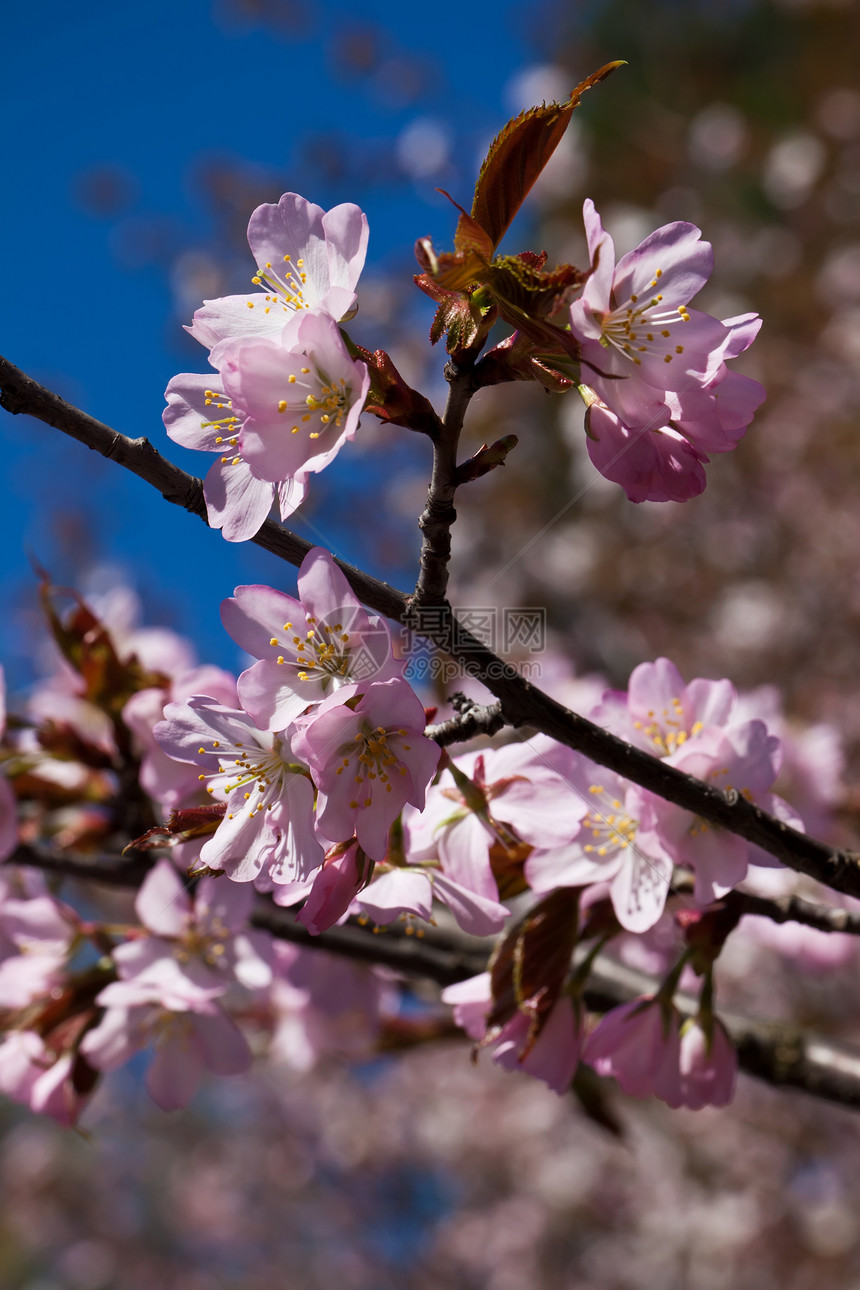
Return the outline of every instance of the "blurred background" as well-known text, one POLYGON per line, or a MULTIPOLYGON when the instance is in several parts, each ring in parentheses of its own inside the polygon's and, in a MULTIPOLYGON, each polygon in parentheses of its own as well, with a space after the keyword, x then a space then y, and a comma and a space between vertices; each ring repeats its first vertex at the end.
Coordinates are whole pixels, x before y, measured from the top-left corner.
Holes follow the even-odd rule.
MULTIPOLYGON (((623 686, 633 665, 665 652, 691 676, 728 676, 745 691, 776 684, 793 723, 815 723, 828 750, 813 767, 836 797, 840 740, 847 754, 848 808, 860 744, 860 508, 860 6, 847 0, 674 0, 479 4, 450 13, 382 2, 356 9, 332 0, 153 0, 142 8, 49 0, 5 14, 0 353, 124 434, 145 436, 194 474, 210 464, 166 441, 160 422, 165 384, 178 371, 204 371, 204 351, 181 330, 202 299, 245 289, 253 268, 244 233, 253 206, 293 189, 324 207, 355 200, 368 212, 372 238, 351 335, 369 348, 387 347, 405 375, 442 405, 442 356, 425 344, 433 307, 412 285, 416 236, 450 247, 455 219, 438 186, 469 206, 477 167, 494 132, 521 107, 559 96, 609 59, 629 64, 588 95, 506 247, 548 250, 551 261, 585 262, 580 206, 591 195, 622 252, 672 218, 698 222, 716 248, 716 274, 696 305, 722 317, 757 309, 766 322, 742 369, 766 384, 769 398, 739 449, 711 462, 705 495, 685 505, 632 505, 588 464, 578 404, 523 385, 483 391, 473 405, 466 450, 514 431, 521 441, 506 467, 463 492, 455 535, 455 604, 547 607, 556 692, 590 672, 623 686)), ((744 1082, 730 1111, 686 1113, 616 1099, 625 1133, 617 1140, 539 1085, 469 1061, 460 1045, 357 1062, 336 1057, 306 1073, 283 1066, 208 1086, 188 1112, 167 1117, 151 1108, 133 1072, 112 1077, 85 1118, 88 1140, 3 1106, 0 1282, 18 1290, 221 1290, 279 1285, 374 1290, 449 1285, 458 1289, 740 1290, 860 1290, 858 1126, 851 1114, 744 1082)), ((39 423, 0 413, 5 465, 2 657, 16 702, 38 671, 39 620, 31 561, 92 594, 131 584, 145 620, 189 635, 203 660, 240 667, 217 608, 238 582, 270 582, 293 592, 295 573, 251 546, 230 546, 135 479, 39 423)), ((418 515, 428 478, 427 444, 366 418, 359 437, 313 485, 298 530, 407 590, 414 583, 418 515)), ((791 1016, 857 1040, 854 948, 826 973, 786 948, 727 962, 726 988, 742 980, 758 1012, 791 1016)))

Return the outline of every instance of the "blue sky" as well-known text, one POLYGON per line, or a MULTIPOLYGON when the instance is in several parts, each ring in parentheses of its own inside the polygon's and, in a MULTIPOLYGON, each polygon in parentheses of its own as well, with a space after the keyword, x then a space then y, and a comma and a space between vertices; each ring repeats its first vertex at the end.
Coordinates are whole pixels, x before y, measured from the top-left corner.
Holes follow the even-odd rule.
MULTIPOLYGON (((451 211, 433 190, 438 177, 374 184, 355 194, 321 178, 308 153, 308 135, 351 132, 367 156, 385 156, 392 140, 417 120, 436 119, 452 138, 454 165, 444 174, 468 190, 467 165, 510 113, 509 81, 540 55, 521 35, 522 5, 482 3, 460 8, 454 29, 427 8, 386 2, 361 9, 326 0, 280 31, 231 15, 224 0, 150 0, 146 6, 49 0, 38 5, 11 5, 4 16, 4 72, 0 88, 5 144, 0 277, 5 308, 0 316, 0 353, 92 414, 131 436, 145 435, 186 468, 204 474, 209 461, 170 445, 160 426, 164 388, 175 371, 206 367, 184 344, 165 271, 147 260, 147 229, 154 224, 168 240, 191 245, 208 237, 208 212, 192 182, 200 154, 241 157, 274 177, 270 201, 288 186, 325 206, 353 198, 367 208, 371 227, 370 265, 394 246, 407 254, 416 236, 431 233, 443 244, 451 237, 451 211), (106 165, 125 175, 129 193, 120 214, 100 219, 79 200, 81 176, 106 165), (362 25, 374 26, 384 72, 344 74, 343 50, 353 57, 362 25), (410 97, 408 67, 413 59, 423 80, 422 91, 410 97)), ((254 547, 229 545, 125 472, 45 426, 0 412, 7 489, 0 517, 5 560, 0 655, 14 684, 26 681, 30 668, 34 556, 60 578, 72 578, 87 563, 109 561, 124 564, 156 617, 193 635, 205 658, 234 666, 236 652, 219 627, 218 604, 240 582, 277 581, 287 587, 295 575, 254 547)))

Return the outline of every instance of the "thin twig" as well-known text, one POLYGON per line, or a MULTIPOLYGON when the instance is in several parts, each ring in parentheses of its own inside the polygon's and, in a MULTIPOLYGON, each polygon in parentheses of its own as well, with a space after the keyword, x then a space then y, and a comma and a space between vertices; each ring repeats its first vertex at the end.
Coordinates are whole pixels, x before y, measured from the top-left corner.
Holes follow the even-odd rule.
POLYGON ((480 735, 491 736, 499 732, 506 724, 500 704, 480 705, 472 703, 464 707, 451 719, 426 728, 425 735, 444 747, 456 743, 465 742, 480 735))
MULTIPOLYGON (((449 386, 447 404, 440 433, 433 442, 433 466, 426 504, 418 522, 422 535, 419 578, 410 603, 419 612, 422 608, 447 606, 448 567, 451 551, 451 527, 456 519, 454 498, 458 484, 457 455, 460 435, 468 405, 476 390, 472 368, 459 369, 450 361, 444 370, 449 386)), ((414 629, 420 632, 420 613, 414 629)))
POLYGON ((767 898, 736 889, 723 899, 744 914, 764 917, 777 924, 793 922, 827 933, 838 933, 860 936, 860 914, 843 908, 831 908, 796 895, 791 895, 775 898, 767 898))

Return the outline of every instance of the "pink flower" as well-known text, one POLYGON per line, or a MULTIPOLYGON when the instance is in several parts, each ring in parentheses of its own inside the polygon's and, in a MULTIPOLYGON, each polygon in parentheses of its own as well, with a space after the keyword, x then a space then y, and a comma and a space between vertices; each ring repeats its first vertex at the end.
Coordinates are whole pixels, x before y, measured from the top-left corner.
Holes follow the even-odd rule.
POLYGON ((669 424, 668 413, 656 418, 653 425, 634 430, 629 427, 587 387, 583 387, 588 405, 586 416, 586 444, 589 457, 596 469, 606 478, 621 485, 632 502, 683 502, 702 493, 706 485, 704 466, 709 459, 686 440, 684 435, 669 424))
POLYGON ((559 887, 607 883, 617 919, 627 931, 644 933, 662 916, 672 874, 673 860, 655 827, 654 796, 578 754, 541 740, 539 746, 547 748, 546 756, 561 773, 571 789, 587 807, 574 840, 563 846, 533 852, 526 861, 524 872, 527 881, 534 891, 544 893, 559 887))
POLYGON ((220 378, 186 374, 175 377, 167 386, 164 422, 169 436, 186 447, 223 454, 205 478, 204 489, 210 526, 221 528, 226 539, 239 542, 253 536, 264 522, 277 495, 283 520, 305 500, 308 475, 324 469, 346 441, 353 438, 370 384, 366 365, 351 360, 334 319, 325 314, 306 313, 289 321, 277 336, 240 337, 220 343, 209 357, 220 378))
POLYGON ((682 1023, 680 1034, 679 1079, 678 1101, 666 1099, 671 1107, 683 1106, 695 1110, 707 1105, 724 1106, 730 1103, 734 1094, 738 1066, 737 1053, 721 1023, 715 1019, 712 1023, 710 1040, 699 1019, 691 1018, 682 1023))
POLYGON ((18 896, 5 874, 0 877, 0 1008, 21 1008, 47 992, 60 981, 68 960, 79 922, 72 910, 56 901, 48 894, 41 875, 30 877, 31 893, 18 896))
POLYGON ((299 601, 269 587, 257 585, 236 587, 234 597, 223 602, 221 613, 225 629, 242 648, 260 660, 239 677, 239 693, 243 707, 262 728, 283 729, 311 704, 317 704, 343 687, 402 675, 404 664, 395 658, 391 636, 383 620, 364 611, 329 552, 317 546, 304 559, 298 577, 299 601))
POLYGON ((655 756, 669 757, 708 726, 727 726, 737 703, 737 692, 728 680, 717 681, 699 678, 686 685, 676 666, 668 658, 659 658, 653 663, 642 663, 631 672, 628 692, 607 691, 600 702, 590 713, 591 720, 655 756))
POLYGON ((442 1000, 453 1007, 455 1020, 481 1046, 492 1046, 494 1060, 508 1071, 520 1069, 546 1083, 552 1090, 560 1095, 568 1091, 580 1059, 582 1042, 573 1005, 569 997, 562 995, 554 1005, 536 1037, 530 1038, 532 1019, 524 1013, 517 1013, 501 1027, 491 1031, 487 1031, 487 1018, 492 1002, 490 973, 485 973, 442 990, 442 1000))
POLYGON ((371 866, 354 840, 347 847, 339 846, 332 849, 313 881, 313 886, 296 919, 313 935, 317 935, 337 923, 346 913, 353 900, 366 882, 371 866))
POLYGON ((135 910, 149 935, 132 939, 114 948, 113 957, 121 980, 103 990, 103 1002, 128 1006, 156 1001, 170 1010, 194 1009, 198 1004, 223 995, 234 982, 250 990, 264 989, 272 981, 270 943, 264 933, 248 930, 247 924, 253 900, 253 888, 209 878, 199 881, 192 900, 181 877, 167 860, 162 861, 147 875, 136 897, 135 910))
POLYGON ((431 921, 433 896, 449 908, 462 930, 473 936, 490 936, 501 930, 510 911, 495 898, 475 891, 434 868, 410 864, 407 868, 394 868, 378 877, 356 896, 356 903, 378 924, 385 925, 397 920, 402 914, 410 914, 431 921))
POLYGON ((345 841, 354 835, 371 860, 385 859, 389 828, 407 801, 420 809, 424 803, 426 790, 441 755, 438 745, 424 736, 425 710, 408 683, 401 679, 372 683, 356 704, 338 703, 336 694, 311 715, 293 739, 295 749, 310 765, 318 791, 317 814, 319 832, 329 841, 345 841))
MULTIPOLYGON (((786 803, 768 791, 776 778, 781 760, 780 740, 768 733, 763 721, 750 721, 726 730, 711 726, 679 749, 670 759, 675 768, 722 789, 735 792, 796 828, 803 828, 802 822, 786 803)), ((745 878, 749 863, 776 864, 767 854, 738 836, 711 824, 662 799, 653 798, 654 827, 675 864, 692 867, 695 874, 695 900, 704 906, 724 895, 745 878)))
POLYGON ((677 222, 659 228, 616 264, 613 240, 605 231, 591 199, 587 199, 583 211, 593 271, 570 309, 572 331, 580 343, 583 365, 594 370, 587 381, 626 424, 635 429, 652 421, 655 396, 659 403, 667 390, 684 391, 711 378, 718 368, 728 331, 716 318, 689 309, 689 301, 706 283, 714 267, 711 244, 700 241, 701 231, 690 223, 677 222))
POLYGON ((587 803, 554 769, 536 742, 526 741, 459 757, 427 794, 427 804, 421 814, 406 812, 404 819, 410 862, 437 856, 446 875, 468 889, 494 902, 499 894, 490 864, 490 847, 497 843, 510 850, 524 843, 531 847, 553 848, 574 838, 588 809, 587 803))
POLYGON ((713 253, 694 225, 678 222, 660 228, 615 266, 614 246, 590 200, 585 202, 584 215, 593 271, 571 309, 571 328, 580 345, 585 382, 579 389, 588 407, 586 415, 587 448, 593 464, 608 478, 622 485, 631 501, 684 501, 704 491, 707 452, 726 452, 736 445, 765 396, 759 383, 727 369, 726 362, 748 348, 760 328, 760 318, 752 314, 721 321, 689 308, 688 302, 710 277, 713 253))
POLYGON ((715 1018, 706 1026, 699 1017, 683 1021, 675 1008, 661 1004, 658 999, 637 999, 613 1009, 603 1018, 586 1043, 583 1059, 602 1075, 615 1077, 625 1093, 638 1097, 657 1096, 673 1108, 701 1109, 705 1105, 722 1106, 729 1104, 733 1095, 737 1070, 737 1055, 722 1024, 715 1018))
POLYGON ((355 301, 354 290, 364 264, 368 235, 367 217, 352 203, 340 205, 327 212, 294 193, 286 193, 277 204, 263 204, 252 213, 248 228, 248 241, 258 269, 253 283, 262 288, 261 292, 206 301, 187 330, 209 349, 225 338, 255 334, 273 335, 293 313, 305 310, 324 311, 339 320, 352 309, 355 301))
POLYGON ((35 1112, 48 1115, 65 1127, 75 1124, 87 1098, 74 1087, 73 1077, 77 1063, 75 1053, 67 1052, 58 1056, 48 1048, 43 1039, 33 1031, 21 1030, 10 1032, 0 1044, 0 1090, 15 1101, 28 1106, 35 1112))
POLYGON ((679 1016, 674 1007, 666 1008, 654 999, 636 999, 613 1009, 605 1015, 586 1042, 582 1059, 601 1075, 615 1077, 625 1093, 638 1097, 658 1096, 672 1104, 676 1096, 680 1064, 679 1016))
POLYGON ((201 865, 214 869, 224 869, 234 881, 245 882, 261 877, 278 884, 306 878, 322 863, 323 851, 313 831, 313 788, 306 769, 293 751, 288 734, 262 731, 241 711, 224 708, 207 698, 197 696, 185 704, 167 704, 164 721, 155 728, 155 737, 167 754, 180 762, 192 762, 206 768, 197 778, 211 781, 206 789, 218 800, 227 800, 227 812, 213 836, 206 841, 200 852, 201 865))
MULTIPOLYGON (((79 1048, 97 1070, 113 1070, 127 1062, 140 1049, 153 1044, 155 1053, 147 1071, 146 1085, 151 1097, 162 1110, 174 1110, 187 1106, 194 1094, 205 1069, 222 1076, 242 1073, 250 1066, 252 1058, 247 1042, 233 1020, 216 1003, 210 1003, 205 1011, 169 1011, 155 1002, 135 1007, 108 1006, 99 1025, 85 1034, 79 1048)), ((97 1002, 105 1002, 100 994, 97 1002)))

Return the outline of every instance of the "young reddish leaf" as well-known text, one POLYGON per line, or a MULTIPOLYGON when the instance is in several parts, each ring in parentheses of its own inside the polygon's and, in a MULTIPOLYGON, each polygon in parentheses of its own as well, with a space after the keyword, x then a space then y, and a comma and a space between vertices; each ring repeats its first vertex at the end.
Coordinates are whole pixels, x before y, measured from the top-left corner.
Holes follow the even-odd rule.
POLYGON ((371 377, 371 384, 366 410, 384 422, 402 425, 409 429, 427 434, 434 438, 441 429, 439 418, 429 401, 405 382, 388 354, 382 350, 371 352, 356 345, 357 356, 366 363, 371 377))
POLYGON ((532 1021, 529 1045, 534 1041, 559 997, 570 969, 572 953, 577 940, 579 889, 559 888, 536 905, 511 929, 493 954, 490 964, 493 1005, 487 1020, 487 1035, 495 1034, 518 1012, 530 1016, 532 1021))
POLYGON ((545 104, 524 111, 506 125, 493 141, 478 177, 471 217, 487 234, 491 243, 491 253, 497 247, 523 202, 555 150, 583 93, 610 74, 623 60, 606 64, 575 88, 566 102, 545 104))

